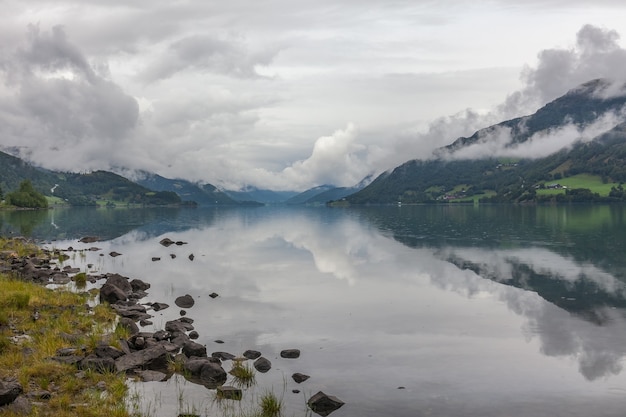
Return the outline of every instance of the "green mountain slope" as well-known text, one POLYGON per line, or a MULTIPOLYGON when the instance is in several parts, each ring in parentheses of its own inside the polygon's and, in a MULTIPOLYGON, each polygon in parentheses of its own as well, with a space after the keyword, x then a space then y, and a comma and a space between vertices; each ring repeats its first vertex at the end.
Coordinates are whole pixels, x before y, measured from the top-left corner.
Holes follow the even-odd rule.
POLYGON ((236 205, 240 204, 215 187, 209 184, 202 186, 192 182, 180 179, 169 179, 156 174, 141 172, 142 179, 137 180, 137 183, 153 190, 175 192, 183 201, 192 201, 201 205, 236 205))
POLYGON ((26 179, 30 179, 35 189, 45 195, 50 195, 50 191, 54 186, 57 181, 56 175, 52 172, 36 168, 21 159, 0 151, 0 186, 5 193, 12 190, 16 190, 19 186, 20 182, 26 179))
POLYGON ((115 201, 130 204, 163 205, 182 203, 180 197, 175 193, 167 191, 154 191, 131 181, 119 175, 105 171, 95 171, 87 174, 68 173, 63 176, 64 181, 59 184, 54 194, 69 201, 74 205, 92 204, 99 200, 115 201))
MULTIPOLYGON (((583 127, 596 120, 608 111, 617 112, 626 105, 626 97, 614 97, 605 101, 593 93, 598 86, 603 87, 604 81, 593 81, 573 90, 529 116, 504 122, 477 132, 469 138, 460 138, 449 146, 440 150, 436 159, 410 161, 379 177, 364 189, 345 198, 351 204, 382 204, 460 201, 472 199, 494 202, 588 201, 607 201, 620 200, 624 197, 617 189, 619 183, 626 182, 626 123, 619 124, 612 129, 590 141, 578 141, 571 147, 539 159, 519 159, 488 157, 480 159, 449 159, 450 155, 467 147, 489 139, 489 133, 502 126, 511 129, 512 145, 527 141, 533 134, 553 131, 567 124, 583 127), (615 184, 615 190, 609 195, 596 195, 593 190, 561 189, 551 194, 543 191, 546 187, 557 186, 560 179, 585 174, 599 177, 598 181, 615 184)), ((545 140, 551 140, 547 134, 545 140)))
POLYGON ((0 152, 0 185, 4 193, 17 189, 21 181, 29 179, 36 190, 49 197, 57 197, 74 206, 83 206, 96 205, 100 201, 104 201, 128 204, 162 205, 181 204, 181 199, 175 193, 167 191, 154 191, 133 182, 119 175, 105 171, 97 171, 85 174, 77 173, 62 173, 41 169, 33 166, 19 158, 0 152))
POLYGON ((224 191, 227 195, 237 201, 255 201, 266 204, 279 204, 283 203, 290 198, 298 194, 297 192, 291 191, 275 191, 262 189, 258 189, 253 187, 249 187, 241 191, 227 190, 224 191))

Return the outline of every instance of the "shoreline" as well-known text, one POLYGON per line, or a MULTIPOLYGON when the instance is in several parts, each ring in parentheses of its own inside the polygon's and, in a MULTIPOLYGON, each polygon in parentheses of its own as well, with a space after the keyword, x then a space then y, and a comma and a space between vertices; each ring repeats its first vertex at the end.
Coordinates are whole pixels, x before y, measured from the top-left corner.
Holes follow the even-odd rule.
MULTIPOLYGON (((180 310, 178 319, 166 321, 163 329, 148 333, 139 329, 151 324, 152 313, 171 307, 164 303, 140 303, 141 299, 148 295, 149 283, 115 274, 90 275, 68 265, 61 267, 64 260, 71 259, 68 254, 95 249, 62 249, 46 250, 23 238, 0 239, 0 286, 5 285, 3 275, 14 275, 10 280, 26 283, 50 294, 70 293, 82 300, 81 307, 59 307, 75 314, 93 318, 92 326, 82 335, 43 327, 41 319, 32 320, 33 314, 43 315, 42 308, 30 302, 23 306, 26 321, 31 317, 33 327, 23 334, 38 333, 58 334, 59 343, 30 365, 36 367, 51 363, 62 367, 69 380, 85 380, 85 374, 92 376, 93 382, 82 391, 101 392, 97 397, 113 398, 107 386, 116 386, 116 401, 112 408, 97 402, 89 407, 94 411, 84 416, 144 417, 154 415, 150 410, 146 413, 141 410, 142 397, 129 393, 128 377, 141 382, 164 382, 177 375, 213 391, 218 404, 224 400, 242 401, 247 388, 256 386, 255 374, 268 372, 273 364, 258 351, 250 349, 238 357, 228 352, 207 353, 207 347, 194 341, 200 336, 193 326, 194 320, 186 315, 186 309, 193 307, 194 299, 189 293, 174 300, 180 310), (88 281, 94 288, 78 293, 69 292, 66 285, 85 290, 88 281), (11 242, 14 250, 6 250, 6 242, 11 242), (56 289, 44 288, 49 284, 56 284, 56 289)), ((19 392, 10 408, 17 404, 25 410, 37 409, 36 415, 65 415, 53 410, 56 398, 65 397, 64 405, 86 404, 79 393, 70 398, 55 385, 53 390, 44 391, 40 379, 23 377, 11 378, 1 374, 0 385, 21 379, 21 384, 13 387, 19 392)), ((270 390, 266 389, 259 404, 253 406, 250 416, 279 417, 283 402, 270 390), (271 413, 263 408, 271 403, 278 409, 271 413)), ((344 405, 342 401, 320 391, 305 402, 308 409, 321 415, 327 415, 344 405)), ((281 358, 296 359, 301 355, 299 349, 283 349, 281 358)), ((298 384, 308 379, 308 375, 297 373, 291 376, 298 384)), ((186 243, 163 239, 160 244, 164 246, 186 243)), ((12 370, 14 376, 19 376, 18 370, 12 370)), ((3 301, 0 296, 0 316, 3 301)), ((15 414, 30 415, 30 411, 15 414)), ((230 416, 226 410, 222 410, 223 415, 230 416)), ((200 417, 196 413, 186 415, 200 417)), ((213 292, 212 298, 220 296, 213 292)))

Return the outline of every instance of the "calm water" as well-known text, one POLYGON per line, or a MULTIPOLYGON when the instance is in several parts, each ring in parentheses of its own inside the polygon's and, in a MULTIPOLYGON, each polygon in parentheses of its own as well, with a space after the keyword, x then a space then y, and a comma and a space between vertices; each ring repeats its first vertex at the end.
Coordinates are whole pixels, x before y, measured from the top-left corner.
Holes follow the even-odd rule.
POLYGON ((187 311, 209 352, 224 351, 239 355, 247 349, 260 350, 274 365, 267 374, 257 374, 257 387, 247 390, 241 403, 215 401, 214 392, 176 377, 165 383, 132 384, 145 400, 140 407, 154 415, 169 416, 194 409, 204 415, 243 415, 263 393, 272 390, 284 399, 287 417, 306 415, 305 400, 321 389, 347 403, 331 416, 511 416, 624 416, 626 404, 626 206, 523 207, 424 207, 353 208, 349 210, 307 208, 71 210, 0 213, 2 233, 22 233, 48 242, 46 246, 103 249, 72 260, 85 270, 90 262, 96 272, 117 272, 152 283, 148 300, 169 303, 172 307, 155 314, 153 331, 179 315, 173 299, 188 292, 196 298, 196 305, 187 311), (300 359, 281 359, 280 350, 293 347, 302 350, 300 359), (96 235, 107 240, 83 246, 76 239, 86 235, 96 235), (183 246, 162 247, 158 242, 164 237, 189 243, 183 246), (299 386, 290 377, 294 371, 312 376, 299 386), (114 250, 124 255, 115 258, 105 255, 114 250), (214 300, 207 295, 213 291, 221 295, 214 300))

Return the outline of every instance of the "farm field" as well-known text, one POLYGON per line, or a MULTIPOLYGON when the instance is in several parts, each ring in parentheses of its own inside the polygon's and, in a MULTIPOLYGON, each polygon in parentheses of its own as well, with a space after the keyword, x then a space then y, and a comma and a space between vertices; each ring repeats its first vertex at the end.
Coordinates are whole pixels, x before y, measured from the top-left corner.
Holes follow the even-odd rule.
MULTIPOLYGON (((546 187, 552 184, 559 184, 568 189, 585 188, 590 190, 594 193, 597 193, 602 196, 607 196, 613 186, 617 187, 619 183, 603 183, 601 178, 602 177, 588 174, 580 174, 570 177, 564 178, 550 182, 546 182, 546 187)), ((549 189, 537 189, 537 195, 555 195, 565 193, 565 188, 549 189)))

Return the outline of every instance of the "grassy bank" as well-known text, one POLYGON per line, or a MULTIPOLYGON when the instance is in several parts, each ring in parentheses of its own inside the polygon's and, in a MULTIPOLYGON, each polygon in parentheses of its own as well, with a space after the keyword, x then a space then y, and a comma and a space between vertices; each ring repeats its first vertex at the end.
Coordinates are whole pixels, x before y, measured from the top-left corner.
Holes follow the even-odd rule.
MULTIPOLYGON (((601 177, 588 174, 580 174, 548 182, 546 182, 547 185, 552 184, 558 184, 569 189, 585 188, 594 193, 597 193, 601 196, 608 196, 611 190, 611 187, 616 187, 620 184, 614 183, 604 183, 601 177)), ((555 189, 541 189, 537 190, 537 195, 549 195, 564 194, 566 189, 561 188, 555 189)))
MULTIPOLYGON (((108 306, 101 305, 89 307, 90 294, 78 293, 62 289, 51 290, 34 283, 25 282, 6 273, 0 273, 0 378, 4 381, 11 379, 18 381, 24 390, 22 397, 27 399, 26 415, 23 410, 14 412, 0 409, 0 414, 4 416, 97 416, 120 417, 130 416, 125 405, 127 390, 124 374, 94 372, 89 370, 79 371, 75 365, 65 364, 51 359, 59 350, 76 348, 92 351, 102 339, 114 344, 118 337, 112 330, 116 319, 115 315, 108 306)), ((38 252, 38 248, 19 239, 9 240, 0 238, 0 252, 5 260, 38 252)), ((38 253, 43 257, 48 255, 38 253)))

